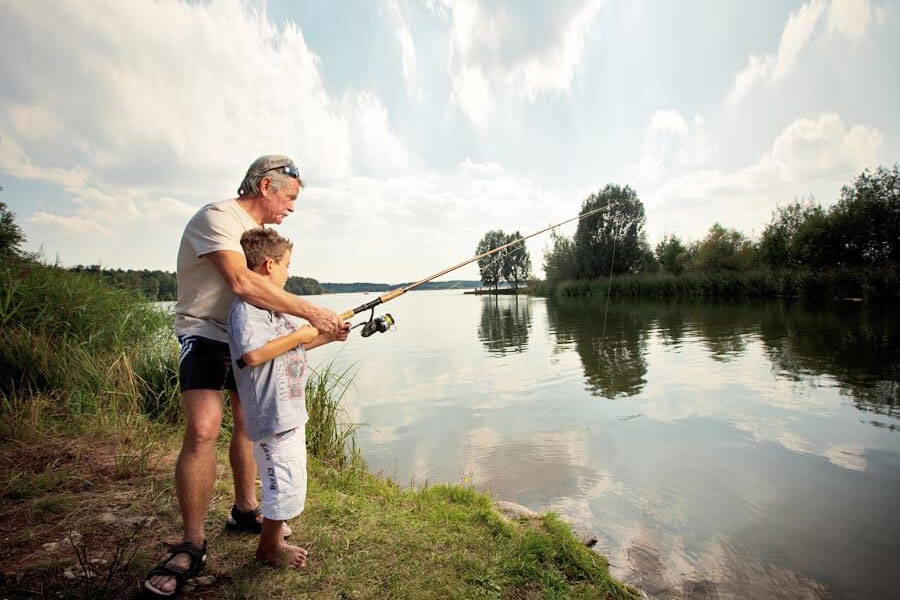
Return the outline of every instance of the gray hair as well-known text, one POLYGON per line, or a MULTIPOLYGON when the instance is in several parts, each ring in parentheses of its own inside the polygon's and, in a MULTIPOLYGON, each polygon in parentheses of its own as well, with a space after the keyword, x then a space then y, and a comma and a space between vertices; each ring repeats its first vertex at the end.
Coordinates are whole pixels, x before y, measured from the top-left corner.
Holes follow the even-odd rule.
MULTIPOLYGON (((260 185, 263 178, 269 177, 274 191, 278 191, 288 184, 292 177, 278 170, 283 167, 295 167, 294 162, 289 157, 282 155, 265 155, 256 159, 249 167, 238 189, 238 197, 255 197, 261 195, 260 185)), ((303 181, 298 176, 297 180, 300 186, 303 187, 303 181)))

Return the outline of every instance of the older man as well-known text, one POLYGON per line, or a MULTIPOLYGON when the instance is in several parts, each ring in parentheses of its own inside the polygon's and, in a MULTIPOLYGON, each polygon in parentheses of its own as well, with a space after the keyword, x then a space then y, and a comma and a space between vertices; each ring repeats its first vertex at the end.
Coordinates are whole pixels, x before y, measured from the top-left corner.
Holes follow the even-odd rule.
POLYGON ((260 157, 251 164, 239 188, 237 198, 207 205, 200 209, 189 222, 182 237, 177 260, 178 297, 175 328, 181 348, 179 375, 186 420, 186 431, 176 466, 176 489, 183 522, 183 539, 148 576, 144 584, 145 591, 153 596, 170 597, 179 592, 185 581, 204 567, 206 555, 204 522, 214 486, 216 473, 215 443, 223 417, 223 388, 230 391, 234 424, 229 456, 234 478, 235 501, 227 525, 230 529, 259 533, 261 525, 255 486, 256 471, 251 444, 246 435, 230 361, 226 328, 227 313, 235 295, 257 306, 304 318, 323 333, 335 333, 347 327, 333 311, 313 304, 279 288, 247 267, 240 241, 243 232, 266 224, 280 224, 292 211, 303 184, 297 166, 287 156, 270 155, 260 157))

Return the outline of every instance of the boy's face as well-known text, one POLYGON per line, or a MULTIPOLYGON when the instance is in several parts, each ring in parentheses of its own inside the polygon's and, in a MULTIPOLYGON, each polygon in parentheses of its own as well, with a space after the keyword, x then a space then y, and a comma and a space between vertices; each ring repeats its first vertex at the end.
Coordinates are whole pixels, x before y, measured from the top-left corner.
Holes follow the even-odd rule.
POLYGON ((272 260, 273 265, 270 275, 270 279, 277 285, 282 288, 284 287, 289 276, 288 272, 290 264, 292 251, 289 248, 284 254, 281 261, 272 260))

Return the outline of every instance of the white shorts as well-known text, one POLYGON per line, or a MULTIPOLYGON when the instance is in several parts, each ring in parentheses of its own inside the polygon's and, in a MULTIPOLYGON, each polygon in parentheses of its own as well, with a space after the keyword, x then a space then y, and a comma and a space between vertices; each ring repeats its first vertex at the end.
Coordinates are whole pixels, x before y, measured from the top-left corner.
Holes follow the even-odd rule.
POLYGON ((261 481, 262 493, 261 507, 263 516, 268 519, 281 521, 293 518, 301 514, 305 505, 307 485, 305 427, 301 425, 295 429, 253 442, 254 457, 261 481))

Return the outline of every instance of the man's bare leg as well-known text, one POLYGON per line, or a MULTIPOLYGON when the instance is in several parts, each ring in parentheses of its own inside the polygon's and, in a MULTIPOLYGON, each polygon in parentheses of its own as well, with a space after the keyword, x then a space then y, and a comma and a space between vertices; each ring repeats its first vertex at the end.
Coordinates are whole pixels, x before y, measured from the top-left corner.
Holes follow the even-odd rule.
POLYGON ((301 547, 290 545, 285 543, 282 536, 283 527, 286 526, 285 521, 264 519, 262 526, 262 531, 259 544, 256 553, 256 558, 262 562, 278 566, 287 566, 295 568, 301 568, 305 565, 307 558, 307 551, 301 547))
MULTIPOLYGON (((216 477, 216 460, 215 443, 220 430, 223 413, 223 398, 221 390, 187 390, 181 395, 187 423, 183 443, 176 465, 176 490, 183 522, 183 540, 200 547, 205 539, 204 524, 216 477)), ((173 592, 177 584, 174 577, 158 575, 148 580, 152 586, 165 593, 173 592)), ((167 564, 187 569, 190 565, 190 557, 186 554, 177 554, 167 564)))
POLYGON ((253 454, 252 443, 246 435, 246 427, 244 418, 240 408, 240 399, 237 392, 231 391, 230 395, 234 426, 229 451, 229 459, 233 474, 235 497, 235 504, 240 512, 248 512, 255 509, 258 505, 256 494, 256 481, 257 469, 253 454))

